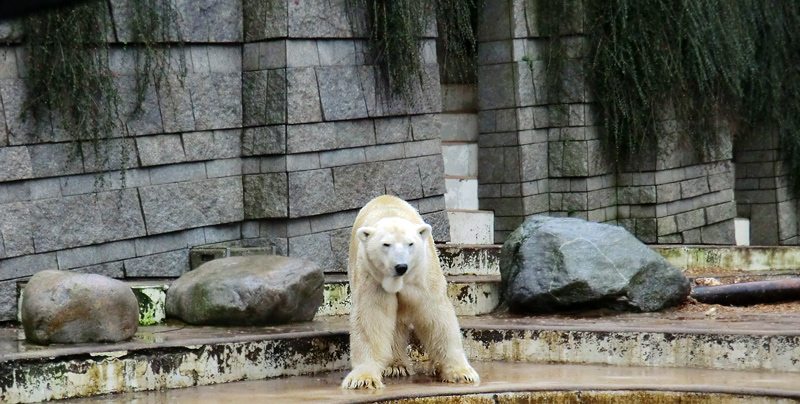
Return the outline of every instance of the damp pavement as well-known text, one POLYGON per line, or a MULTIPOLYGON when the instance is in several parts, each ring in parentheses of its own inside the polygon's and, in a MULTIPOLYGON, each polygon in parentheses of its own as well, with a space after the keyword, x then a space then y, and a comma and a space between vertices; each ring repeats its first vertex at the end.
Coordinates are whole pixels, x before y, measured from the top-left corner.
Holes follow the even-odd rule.
POLYGON ((66 404, 113 403, 153 404, 180 403, 293 403, 361 403, 409 398, 434 396, 537 391, 663 391, 714 394, 731 394, 739 396, 785 398, 791 401, 800 399, 800 374, 783 372, 756 372, 669 368, 655 368, 585 365, 541 364, 494 362, 475 362, 474 366, 483 379, 479 385, 459 385, 440 382, 429 376, 420 375, 409 377, 385 378, 386 388, 381 390, 361 391, 342 390, 339 386, 347 371, 340 371, 314 375, 229 383, 225 384, 137 393, 129 393, 60 401, 66 404))

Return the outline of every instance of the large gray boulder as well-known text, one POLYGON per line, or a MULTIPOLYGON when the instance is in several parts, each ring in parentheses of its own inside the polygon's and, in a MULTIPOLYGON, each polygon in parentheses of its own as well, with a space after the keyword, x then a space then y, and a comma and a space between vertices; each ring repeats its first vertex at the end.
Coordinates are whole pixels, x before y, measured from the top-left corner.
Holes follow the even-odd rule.
POLYGON ((27 340, 39 344, 66 343, 111 342, 127 340, 136 333, 138 325, 138 302, 130 287, 123 282, 103 275, 74 273, 65 271, 45 270, 34 275, 26 285, 21 309, 21 318, 27 340))
POLYGON ((224 258, 211 261, 183 275, 172 284, 166 295, 166 312, 168 317, 179 319, 189 324, 208 325, 269 325, 312 320, 323 301, 324 276, 318 264, 305 260, 272 255, 259 255, 224 258))
POLYGON ((682 272, 621 227, 584 221, 580 219, 534 216, 514 231, 502 246, 500 266, 503 295, 510 311, 521 313, 550 312, 564 309, 587 308, 607 308, 622 310, 650 312, 676 305, 684 301, 690 292, 689 281, 682 272))

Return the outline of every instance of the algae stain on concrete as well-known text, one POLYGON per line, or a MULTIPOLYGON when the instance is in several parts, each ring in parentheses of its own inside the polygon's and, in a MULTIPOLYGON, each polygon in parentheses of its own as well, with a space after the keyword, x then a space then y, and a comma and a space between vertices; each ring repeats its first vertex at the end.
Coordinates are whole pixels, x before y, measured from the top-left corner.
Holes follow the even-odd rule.
POLYGON ((156 286, 134 286, 132 289, 138 301, 139 307, 139 324, 144 326, 158 324, 164 321, 166 317, 165 308, 166 292, 169 286, 163 285, 156 286))

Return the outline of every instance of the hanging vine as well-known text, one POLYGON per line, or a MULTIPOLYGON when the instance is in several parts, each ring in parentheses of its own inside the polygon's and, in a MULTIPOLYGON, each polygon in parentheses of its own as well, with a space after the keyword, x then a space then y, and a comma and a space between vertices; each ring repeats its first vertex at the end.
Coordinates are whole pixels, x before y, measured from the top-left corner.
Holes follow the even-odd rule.
POLYGON ((393 94, 409 101, 413 85, 413 80, 418 80, 422 69, 422 47, 421 39, 432 34, 431 27, 438 27, 438 36, 444 51, 443 59, 447 70, 465 69, 457 74, 464 77, 473 74, 476 63, 476 39, 475 30, 478 5, 478 0, 438 0, 434 2, 422 2, 415 0, 348 0, 352 27, 366 26, 374 62, 383 68, 388 87, 393 94), (367 21, 356 21, 363 15, 352 10, 366 10, 367 21))
POLYGON ((534 0, 540 32, 551 40, 546 59, 547 90, 557 95, 563 83, 568 50, 564 43, 570 36, 581 35, 589 42, 589 50, 585 68, 589 85, 601 110, 602 127, 611 150, 618 162, 635 158, 641 150, 670 128, 662 122, 668 116, 687 133, 701 152, 715 146, 716 134, 723 121, 737 136, 759 136, 778 133, 785 162, 796 189, 800 189, 800 29, 800 9, 789 3, 776 0, 711 0, 707 1, 673 0, 634 1, 630 0, 534 0), (577 30, 565 30, 565 21, 579 21, 586 25, 577 30))
MULTIPOLYGON (((115 132, 118 127, 124 127, 123 123, 139 115, 149 85, 153 83, 157 86, 168 85, 165 79, 170 71, 170 58, 162 44, 178 37, 177 28, 178 15, 168 0, 131 0, 125 5, 130 11, 127 29, 131 34, 132 42, 119 44, 124 51, 133 53, 135 69, 135 104, 129 116, 121 116, 119 93, 114 81, 117 76, 108 65, 116 31, 124 27, 114 27, 109 3, 105 1, 90 1, 67 7, 55 9, 26 18, 24 46, 27 52, 27 74, 25 78, 28 95, 22 114, 31 113, 36 122, 46 127, 52 123, 55 128, 63 129, 73 141, 91 141, 97 151, 101 142, 119 134, 115 132)), ((185 74, 185 64, 179 59, 179 78, 185 74)), ((105 160, 109 156, 98 156, 105 160)))

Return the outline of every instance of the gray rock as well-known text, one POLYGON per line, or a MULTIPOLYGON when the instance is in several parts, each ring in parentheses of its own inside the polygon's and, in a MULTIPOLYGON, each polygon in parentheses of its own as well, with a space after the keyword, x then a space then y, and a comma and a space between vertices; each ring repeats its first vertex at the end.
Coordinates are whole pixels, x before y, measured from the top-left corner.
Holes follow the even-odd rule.
POLYGON ((191 324, 226 325, 261 325, 308 321, 312 320, 323 300, 324 277, 321 268, 315 263, 300 259, 268 255, 223 258, 211 261, 182 276, 171 285, 166 298, 167 317, 177 318, 191 324))
POLYGON ((135 334, 138 326, 138 302, 130 287, 118 280, 95 274, 83 274, 61 271, 45 270, 38 273, 31 278, 25 289, 21 312, 26 339, 37 344, 66 343, 111 342, 127 340, 135 334))
POLYGON ((606 308, 635 311, 655 311, 681 303, 690 293, 689 282, 682 272, 621 227, 589 222, 580 219, 533 216, 513 232, 502 247, 500 267, 502 278, 501 289, 509 309, 515 312, 546 312, 574 308, 606 308))

